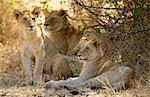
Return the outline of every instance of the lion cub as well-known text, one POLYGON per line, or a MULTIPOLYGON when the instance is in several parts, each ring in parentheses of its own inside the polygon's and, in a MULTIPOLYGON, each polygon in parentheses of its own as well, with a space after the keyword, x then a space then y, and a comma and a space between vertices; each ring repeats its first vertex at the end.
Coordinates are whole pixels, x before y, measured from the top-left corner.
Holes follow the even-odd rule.
POLYGON ((14 11, 14 15, 19 25, 18 26, 20 31, 19 36, 20 48, 22 64, 23 64, 25 75, 27 83, 32 84, 32 85, 35 84, 40 81, 43 73, 48 74, 50 80, 51 79, 55 80, 58 79, 65 79, 66 77, 70 77, 71 73, 72 74, 67 63, 65 59, 62 55, 58 54, 59 52, 59 51, 47 37, 43 35, 41 29, 38 25, 36 21, 35 14, 34 14, 35 12, 37 16, 37 11, 33 10, 32 12, 30 11, 24 10, 26 11, 20 11, 16 9, 14 11), (35 60, 35 67, 32 75, 32 61, 33 57, 35 60), (58 61, 57 63, 56 58, 57 56, 58 61))
POLYGON ((45 35, 47 35, 50 39, 56 46, 60 51, 63 54, 65 54, 74 48, 79 41, 82 36, 82 33, 81 32, 77 32, 75 29, 70 23, 67 18, 67 13, 63 10, 54 10, 52 11, 47 13, 45 17, 44 30, 45 35))

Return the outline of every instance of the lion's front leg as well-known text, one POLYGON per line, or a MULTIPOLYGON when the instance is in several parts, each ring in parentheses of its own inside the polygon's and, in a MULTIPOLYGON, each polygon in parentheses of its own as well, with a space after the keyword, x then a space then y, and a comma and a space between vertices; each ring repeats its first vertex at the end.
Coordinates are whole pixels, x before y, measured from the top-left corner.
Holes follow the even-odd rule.
POLYGON ((110 70, 100 75, 98 75, 98 76, 85 81, 77 84, 69 85, 71 84, 67 84, 64 86, 68 88, 66 89, 82 88, 80 87, 84 88, 82 87, 87 88, 98 88, 113 89, 117 91, 121 89, 125 89, 128 85, 130 81, 133 77, 134 75, 133 70, 129 67, 123 66, 119 66, 121 67, 117 67, 112 70, 110 70))
POLYGON ((48 89, 49 88, 59 89, 66 88, 68 89, 73 88, 79 85, 80 85, 80 83, 84 82, 78 78, 77 79, 69 80, 64 80, 54 81, 52 80, 46 83, 44 87, 44 88, 48 89))
POLYGON ((71 90, 81 88, 94 88, 99 87, 101 83, 100 83, 99 79, 95 78, 92 78, 86 81, 81 82, 76 84, 65 84, 64 87, 69 90, 71 90))
POLYGON ((32 67, 31 66, 32 62, 31 58, 29 54, 26 53, 28 52, 22 51, 21 54, 21 58, 24 69, 25 77, 25 81, 26 79, 27 84, 33 85, 33 80, 32 71, 32 67))
POLYGON ((123 88, 124 90, 126 87, 126 85, 127 87, 130 81, 133 77, 134 75, 133 70, 129 67, 123 66, 119 66, 121 67, 117 67, 112 70, 110 70, 100 75, 98 75, 98 76, 85 81, 86 82, 82 82, 79 84, 75 84, 70 86, 68 83, 66 86, 68 89, 84 87, 89 88, 100 88, 113 89, 118 91, 119 90, 123 88))
POLYGON ((34 84, 40 83, 42 76, 43 69, 44 65, 44 51, 43 50, 39 52, 35 55, 35 64, 34 75, 33 73, 34 77, 34 84))

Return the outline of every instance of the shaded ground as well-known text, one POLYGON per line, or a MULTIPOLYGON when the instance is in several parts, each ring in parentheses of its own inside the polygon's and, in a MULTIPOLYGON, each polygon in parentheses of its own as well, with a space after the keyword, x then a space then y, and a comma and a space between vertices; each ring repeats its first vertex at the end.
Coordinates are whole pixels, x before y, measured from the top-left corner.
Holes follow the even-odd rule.
POLYGON ((54 90, 52 89, 48 90, 44 90, 44 89, 39 87, 25 86, 24 87, 20 85, 21 79, 19 76, 13 75, 9 75, 5 74, 7 75, 1 75, 0 78, 0 97, 73 97, 71 96, 80 97, 113 97, 149 97, 150 93, 150 88, 148 84, 144 86, 140 82, 136 81, 132 83, 132 86, 126 90, 123 90, 119 92, 115 92, 112 90, 102 90, 98 89, 96 90, 84 89, 80 89, 78 95, 74 95, 68 91, 66 90, 54 90))

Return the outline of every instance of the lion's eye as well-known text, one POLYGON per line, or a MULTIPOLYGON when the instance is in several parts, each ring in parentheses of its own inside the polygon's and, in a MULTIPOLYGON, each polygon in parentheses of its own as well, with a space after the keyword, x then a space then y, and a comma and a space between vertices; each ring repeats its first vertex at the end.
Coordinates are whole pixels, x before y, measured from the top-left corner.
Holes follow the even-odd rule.
POLYGON ((87 51, 89 48, 90 47, 86 47, 87 51))
POLYGON ((32 18, 32 20, 35 20, 35 18, 32 18))
POLYGON ((52 20, 55 20, 57 18, 52 18, 52 20))
POLYGON ((38 16, 39 13, 37 12, 34 14, 38 16))

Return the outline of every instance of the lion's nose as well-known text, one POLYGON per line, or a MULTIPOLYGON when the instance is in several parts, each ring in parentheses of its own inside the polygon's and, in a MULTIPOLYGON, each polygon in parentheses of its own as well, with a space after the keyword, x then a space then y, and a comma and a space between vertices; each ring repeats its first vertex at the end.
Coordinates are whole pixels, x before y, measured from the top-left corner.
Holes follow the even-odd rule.
POLYGON ((31 28, 33 28, 33 26, 28 26, 31 28))
POLYGON ((48 26, 50 24, 44 23, 44 26, 48 26))

